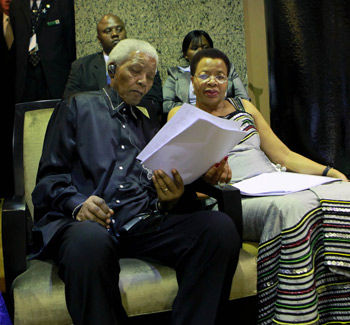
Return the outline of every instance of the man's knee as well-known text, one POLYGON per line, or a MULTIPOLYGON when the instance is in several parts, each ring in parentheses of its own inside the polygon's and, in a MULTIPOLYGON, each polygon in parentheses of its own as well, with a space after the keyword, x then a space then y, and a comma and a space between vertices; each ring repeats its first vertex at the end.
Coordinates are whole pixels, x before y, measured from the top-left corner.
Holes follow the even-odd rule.
POLYGON ((66 230, 62 238, 62 244, 60 250, 60 261, 67 260, 71 263, 83 265, 95 265, 96 268, 100 263, 111 258, 116 259, 117 257, 117 244, 115 239, 109 234, 105 228, 94 222, 84 221, 85 222, 74 223, 66 230))
POLYGON ((200 222, 206 229, 206 238, 215 243, 223 248, 226 247, 229 249, 233 249, 237 248, 241 246, 241 241, 236 227, 233 221, 227 214, 217 211, 201 211, 197 222, 200 222))

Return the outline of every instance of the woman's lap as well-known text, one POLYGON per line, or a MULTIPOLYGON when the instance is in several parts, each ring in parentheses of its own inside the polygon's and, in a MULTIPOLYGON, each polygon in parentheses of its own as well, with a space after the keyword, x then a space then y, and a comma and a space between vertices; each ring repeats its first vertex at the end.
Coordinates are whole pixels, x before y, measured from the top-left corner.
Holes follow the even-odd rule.
POLYGON ((243 240, 256 241, 263 243, 280 234, 282 230, 287 230, 295 225, 310 211, 320 206, 320 199, 346 200, 350 200, 350 183, 344 182, 336 182, 315 187, 309 190, 302 191, 280 196, 248 197, 242 198, 243 228, 243 240))
POLYGON ((350 270, 347 266, 349 257, 344 252, 348 252, 348 241, 341 236, 348 236, 347 231, 350 226, 350 183, 337 182, 316 187, 309 190, 283 196, 248 198, 242 199, 244 230, 244 239, 260 241, 258 263, 259 324, 271 324, 274 320, 283 323, 296 322, 311 324, 323 324, 329 321, 350 321, 350 314, 341 306, 350 307, 349 284, 349 278, 343 276, 350 270))

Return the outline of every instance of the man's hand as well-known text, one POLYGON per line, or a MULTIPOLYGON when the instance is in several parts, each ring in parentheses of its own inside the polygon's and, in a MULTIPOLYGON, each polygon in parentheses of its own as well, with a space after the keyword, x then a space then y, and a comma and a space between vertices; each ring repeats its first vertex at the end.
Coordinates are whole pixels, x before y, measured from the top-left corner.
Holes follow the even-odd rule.
POLYGON ((158 198, 161 205, 161 209, 167 210, 171 210, 176 204, 184 192, 184 186, 183 181, 180 175, 176 169, 172 169, 173 181, 163 170, 158 170, 154 171, 152 178, 155 188, 157 192, 158 198))
POLYGON ((214 165, 209 169, 203 177, 204 180, 209 183, 213 185, 215 185, 219 183, 228 183, 231 179, 232 175, 230 167, 227 161, 228 157, 226 156, 225 158, 221 160, 221 162, 214 165))
POLYGON ((114 213, 114 211, 108 207, 108 206, 102 198, 93 195, 88 198, 83 204, 78 213, 75 219, 79 221, 89 220, 97 222, 103 226, 109 228, 109 224, 111 221, 111 217, 114 213))

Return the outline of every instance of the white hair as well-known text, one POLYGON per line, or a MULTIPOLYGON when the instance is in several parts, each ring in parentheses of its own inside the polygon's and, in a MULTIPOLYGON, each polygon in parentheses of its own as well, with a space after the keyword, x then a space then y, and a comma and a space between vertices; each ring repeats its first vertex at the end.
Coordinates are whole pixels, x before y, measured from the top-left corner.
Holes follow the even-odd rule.
POLYGON ((108 65, 110 64, 114 64, 118 65, 128 59, 129 55, 133 52, 140 51, 138 52, 144 53, 148 55, 156 60, 156 64, 158 65, 158 55, 156 50, 151 44, 147 42, 142 40, 132 39, 124 39, 119 42, 112 50, 109 55, 108 65))

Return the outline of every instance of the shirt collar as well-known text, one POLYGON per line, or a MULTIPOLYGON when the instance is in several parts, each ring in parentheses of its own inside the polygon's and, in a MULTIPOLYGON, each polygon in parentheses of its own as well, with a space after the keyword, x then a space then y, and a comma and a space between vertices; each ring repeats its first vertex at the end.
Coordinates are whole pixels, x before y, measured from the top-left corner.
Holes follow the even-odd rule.
MULTIPOLYGON (((39 8, 41 3, 41 0, 35 0, 37 4, 38 9, 39 8)), ((34 0, 30 0, 30 8, 32 8, 34 0)))
POLYGON ((3 15, 3 26, 4 27, 3 30, 5 35, 5 26, 10 23, 9 16, 4 13, 2 13, 3 15))
POLYGON ((133 106, 124 102, 124 101, 119 95, 116 90, 115 90, 111 87, 105 87, 104 86, 103 91, 106 96, 109 103, 110 111, 112 116, 113 116, 118 113, 121 114, 125 114, 125 110, 127 110, 127 112, 130 112, 132 116, 136 119, 138 118, 137 116, 137 112, 138 110, 133 106))
POLYGON ((190 72, 190 66, 184 67, 178 66, 179 69, 185 72, 190 72))
POLYGON ((107 65, 109 57, 109 55, 107 55, 103 50, 103 55, 106 67, 107 70, 107 65))

